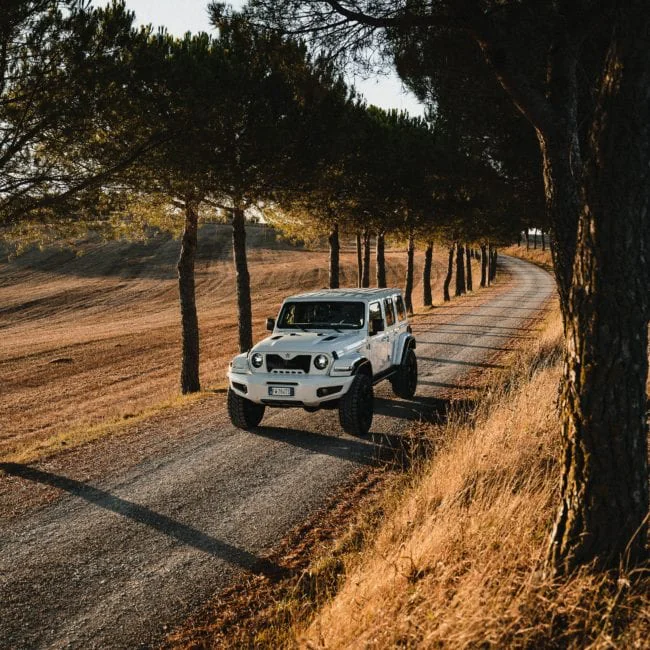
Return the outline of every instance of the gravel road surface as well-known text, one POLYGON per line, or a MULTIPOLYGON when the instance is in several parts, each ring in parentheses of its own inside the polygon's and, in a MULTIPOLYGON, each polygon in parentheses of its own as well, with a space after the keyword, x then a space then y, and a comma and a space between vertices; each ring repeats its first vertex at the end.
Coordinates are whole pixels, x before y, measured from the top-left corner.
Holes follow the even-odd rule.
POLYGON ((458 387, 471 389, 472 371, 494 365, 494 354, 536 337, 536 328, 530 322, 554 291, 552 279, 543 270, 522 261, 502 256, 500 266, 510 274, 507 292, 503 287, 480 293, 479 298, 434 310, 419 320, 416 332, 420 377, 417 396, 410 403, 393 397, 386 382, 376 388, 377 410, 370 437, 361 439, 341 434, 335 412, 268 411, 260 429, 253 434, 231 428, 224 411, 197 424, 197 432, 180 449, 141 463, 117 476, 88 484, 29 465, 0 465, 0 469, 30 485, 39 482, 61 490, 61 499, 10 522, 0 533, 0 648, 130 648, 155 644, 167 627, 182 621, 192 610, 247 570, 265 570, 263 556, 292 528, 324 504, 330 494, 364 464, 376 463, 387 434, 398 437, 412 419, 425 415, 445 392, 458 387))

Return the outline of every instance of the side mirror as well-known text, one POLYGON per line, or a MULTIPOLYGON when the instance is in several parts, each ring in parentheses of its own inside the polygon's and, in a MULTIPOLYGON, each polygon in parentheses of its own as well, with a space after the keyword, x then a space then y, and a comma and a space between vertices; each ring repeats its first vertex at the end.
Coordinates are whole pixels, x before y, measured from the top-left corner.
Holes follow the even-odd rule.
POLYGON ((266 329, 270 331, 273 331, 275 327, 275 319, 273 318, 267 318, 266 325, 266 329))
POLYGON ((380 318, 376 319, 373 319, 371 325, 371 336, 381 332, 385 330, 384 319, 380 318))

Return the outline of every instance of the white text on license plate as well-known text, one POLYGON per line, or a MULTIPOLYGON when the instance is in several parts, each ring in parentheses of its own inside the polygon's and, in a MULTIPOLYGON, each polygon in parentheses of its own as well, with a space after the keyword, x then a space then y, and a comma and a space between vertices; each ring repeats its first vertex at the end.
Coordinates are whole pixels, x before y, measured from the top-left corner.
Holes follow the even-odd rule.
POLYGON ((294 388, 292 387, 277 386, 273 386, 268 389, 270 397, 271 396, 291 397, 294 396, 294 388))

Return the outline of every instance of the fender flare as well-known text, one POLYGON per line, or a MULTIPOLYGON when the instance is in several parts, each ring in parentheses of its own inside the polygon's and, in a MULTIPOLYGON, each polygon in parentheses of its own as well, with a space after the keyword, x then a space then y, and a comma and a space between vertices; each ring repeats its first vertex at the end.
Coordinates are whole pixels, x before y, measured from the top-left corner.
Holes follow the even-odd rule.
POLYGON ((410 334, 407 334, 404 339, 404 341, 401 347, 401 351, 399 365, 403 363, 406 356, 406 352, 410 349, 415 350, 417 346, 416 342, 415 337, 410 334))
POLYGON ((367 358, 364 357, 357 360, 354 364, 353 369, 351 374, 356 376, 360 372, 367 372, 371 378, 373 377, 372 366, 370 362, 367 358))

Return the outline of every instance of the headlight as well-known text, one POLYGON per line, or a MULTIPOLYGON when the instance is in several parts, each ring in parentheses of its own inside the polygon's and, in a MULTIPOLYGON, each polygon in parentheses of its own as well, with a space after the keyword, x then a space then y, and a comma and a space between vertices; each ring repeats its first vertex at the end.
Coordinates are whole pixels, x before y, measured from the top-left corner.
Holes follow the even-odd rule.
POLYGON ((251 355, 251 363, 254 368, 261 368, 263 364, 263 356, 262 354, 258 352, 251 355))
POLYGON ((325 369, 328 365, 329 364, 329 360, 327 356, 322 354, 320 354, 316 356, 314 360, 314 364, 317 369, 321 370, 325 369))

